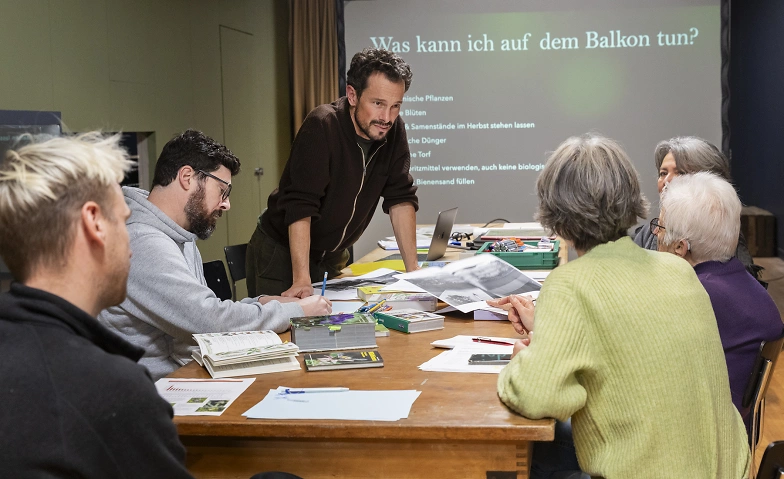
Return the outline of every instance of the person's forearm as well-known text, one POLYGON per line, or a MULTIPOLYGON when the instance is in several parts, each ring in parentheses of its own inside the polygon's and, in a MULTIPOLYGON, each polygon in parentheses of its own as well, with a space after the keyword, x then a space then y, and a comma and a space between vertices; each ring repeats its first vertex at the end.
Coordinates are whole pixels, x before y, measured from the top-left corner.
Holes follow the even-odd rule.
POLYGON ((418 268, 417 260, 416 237, 416 214, 414 206, 409 203, 402 203, 390 207, 389 213, 395 237, 403 260, 407 271, 412 271, 418 268))
POLYGON ((310 276, 309 260, 310 244, 310 234, 311 218, 307 217, 296 221, 288 226, 289 240, 289 244, 292 267, 293 283, 311 283, 310 276))

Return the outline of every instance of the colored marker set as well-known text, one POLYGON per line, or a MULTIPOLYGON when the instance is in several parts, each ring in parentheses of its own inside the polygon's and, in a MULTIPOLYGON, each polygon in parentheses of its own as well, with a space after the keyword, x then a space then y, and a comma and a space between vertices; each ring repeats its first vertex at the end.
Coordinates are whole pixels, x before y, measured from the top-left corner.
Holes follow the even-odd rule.
POLYGON ((390 306, 385 305, 386 300, 382 300, 376 303, 365 305, 359 308, 357 312, 361 313, 365 313, 372 314, 379 311, 385 311, 393 308, 390 306))

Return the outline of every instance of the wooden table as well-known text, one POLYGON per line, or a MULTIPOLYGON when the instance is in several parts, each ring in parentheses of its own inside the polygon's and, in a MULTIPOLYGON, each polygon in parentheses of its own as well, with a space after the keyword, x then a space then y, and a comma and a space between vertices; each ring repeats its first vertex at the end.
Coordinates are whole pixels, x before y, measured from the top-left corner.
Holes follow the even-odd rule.
MULTIPOLYGON (((315 372, 297 371, 260 375, 247 391, 220 417, 176 417, 174 421, 188 452, 188 468, 198 478, 246 478, 260 471, 283 470, 309 479, 328 478, 446 478, 519 479, 528 477, 531 441, 553 440, 554 420, 530 420, 509 411, 496 396, 496 374, 422 372, 416 367, 443 351, 431 347, 430 342, 460 334, 514 337, 515 333, 507 322, 477 321, 449 317, 443 330, 406 334, 391 330, 391 336, 377 338, 378 348, 385 362, 383 368, 315 372), (265 420, 247 419, 241 415, 265 396, 269 390, 281 385, 296 387, 324 387, 337 386, 369 390, 418 390, 423 392, 414 403, 409 418, 394 422, 306 420, 265 420)), ((173 373, 173 377, 207 378, 209 374, 194 362, 173 373)))

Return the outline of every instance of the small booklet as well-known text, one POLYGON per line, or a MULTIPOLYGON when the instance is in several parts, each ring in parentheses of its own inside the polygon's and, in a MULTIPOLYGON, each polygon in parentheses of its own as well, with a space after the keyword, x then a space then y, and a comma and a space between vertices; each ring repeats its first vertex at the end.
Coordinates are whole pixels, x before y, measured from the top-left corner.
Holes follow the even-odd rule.
POLYGON ((374 314, 378 322, 389 328, 408 333, 420 332, 440 329, 444 329, 444 317, 433 313, 410 309, 401 309, 384 312, 374 314))
POLYGON ((298 353, 298 347, 294 344, 289 342, 283 343, 274 331, 243 331, 241 332, 231 332, 194 334, 193 338, 198 342, 199 349, 193 351, 192 356, 198 363, 206 368, 213 378, 219 378, 250 375, 301 369, 295 357, 298 353))
POLYGON ((304 361, 307 371, 313 371, 360 368, 383 367, 383 360, 378 351, 371 350, 367 351, 361 351, 330 352, 318 353, 310 353, 304 355, 304 361))

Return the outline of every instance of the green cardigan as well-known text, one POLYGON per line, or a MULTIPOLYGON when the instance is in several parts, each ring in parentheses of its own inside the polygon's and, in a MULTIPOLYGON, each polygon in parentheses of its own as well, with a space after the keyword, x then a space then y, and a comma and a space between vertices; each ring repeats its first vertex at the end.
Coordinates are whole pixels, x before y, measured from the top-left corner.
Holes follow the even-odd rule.
POLYGON ((747 476, 749 452, 744 424, 731 399, 727 369, 712 306, 691 265, 674 255, 645 250, 635 245, 629 237, 598 246, 580 258, 554 270, 548 278, 536 303, 535 329, 530 346, 519 353, 500 374, 497 393, 506 405, 528 418, 552 417, 564 421, 572 417, 574 441, 582 471, 609 479, 645 478, 740 479, 747 476))

